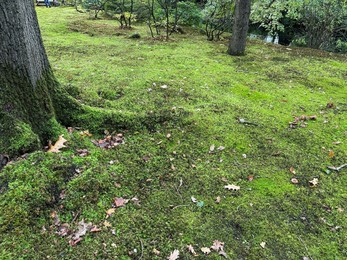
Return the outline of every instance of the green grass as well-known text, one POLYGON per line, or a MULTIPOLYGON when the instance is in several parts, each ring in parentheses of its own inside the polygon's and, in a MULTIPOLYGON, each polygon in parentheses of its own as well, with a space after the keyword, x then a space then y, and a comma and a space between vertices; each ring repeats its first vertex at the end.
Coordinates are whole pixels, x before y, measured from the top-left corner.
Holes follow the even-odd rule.
MULTIPOLYGON (((347 259, 347 253, 347 201, 347 170, 327 173, 327 166, 347 164, 347 86, 346 56, 299 48, 289 48, 253 41, 248 42, 246 57, 233 57, 226 55, 227 42, 209 42, 202 36, 189 29, 185 35, 175 35, 167 42, 150 39, 147 28, 139 24, 131 31, 119 30, 114 20, 88 20, 86 14, 80 14, 69 8, 37 8, 44 44, 57 79, 70 94, 84 104, 118 112, 154 115, 167 113, 165 122, 135 130, 120 129, 115 125, 109 131, 122 131, 126 142, 113 150, 103 150, 93 145, 90 140, 101 138, 103 129, 93 132, 94 137, 82 137, 77 130, 64 136, 68 138, 67 148, 60 154, 37 152, 4 168, 0 176, 0 231, 0 258, 5 259, 101 259, 164 259, 175 249, 180 250, 181 259, 194 259, 185 247, 191 243, 199 254, 198 259, 219 259, 217 252, 205 257, 199 248, 211 246, 214 240, 224 241, 229 259, 301 259, 306 256, 315 259, 347 259), (101 227, 101 232, 87 234, 80 243, 73 247, 68 244, 69 238, 59 236, 50 215, 55 209, 62 223, 69 223, 72 230, 83 219, 101 227), (104 227, 106 212, 111 207, 114 197, 132 198, 136 196, 141 202, 140 206, 130 202, 107 219, 113 227, 104 227), (307 127, 289 128, 289 122, 302 115, 317 115, 317 121, 307 121, 307 127), (240 185, 240 191, 229 191, 223 188, 228 184, 240 185), (291 166, 296 170, 297 185, 291 183, 291 166), (90 154, 84 158, 78 155, 77 149, 87 149, 90 154), (314 178, 320 179, 317 187, 310 187, 308 182, 314 178), (201 208, 191 201, 191 196, 205 203, 201 208), (257 125, 239 124, 240 117, 257 125), (140 32, 141 39, 128 39, 135 32, 140 32), (153 254, 153 248, 161 251, 160 257, 153 254), (222 199, 219 205, 215 202, 217 195, 222 199), (327 108, 327 103, 334 103, 334 108, 327 108), (329 157, 329 149, 334 151, 334 157, 329 157), (58 197, 65 190, 65 199, 58 197), (247 181, 250 175, 254 176, 254 181, 247 181), (223 151, 216 150, 220 146, 226 147, 223 151), (212 143, 216 149, 209 153, 212 143), (259 245, 266 241, 265 249, 259 245)), ((84 125, 73 126, 86 130, 84 125)))

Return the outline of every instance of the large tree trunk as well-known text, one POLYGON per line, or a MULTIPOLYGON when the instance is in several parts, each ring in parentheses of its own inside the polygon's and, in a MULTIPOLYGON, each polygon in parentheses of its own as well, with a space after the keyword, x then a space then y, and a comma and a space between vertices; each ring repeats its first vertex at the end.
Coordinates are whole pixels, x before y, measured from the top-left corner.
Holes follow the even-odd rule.
POLYGON ((246 42, 249 24, 249 20, 251 7, 251 0, 236 0, 235 7, 234 19, 232 35, 229 45, 228 52, 231 55, 243 55, 246 47, 246 42))
POLYGON ((52 103, 51 94, 57 84, 51 70, 43 45, 33 1, 25 0, 13 0, 9 1, 0 1, 0 103, 0 154, 6 153, 15 154, 35 149, 54 135, 57 129, 58 125, 56 121, 52 103))

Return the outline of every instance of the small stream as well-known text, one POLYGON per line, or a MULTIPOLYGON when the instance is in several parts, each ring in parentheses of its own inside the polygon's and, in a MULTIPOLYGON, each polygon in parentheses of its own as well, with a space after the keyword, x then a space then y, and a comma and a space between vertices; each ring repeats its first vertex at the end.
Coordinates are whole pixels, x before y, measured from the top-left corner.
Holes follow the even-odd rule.
POLYGON ((258 39, 263 41, 267 43, 279 44, 279 39, 278 35, 274 36, 269 35, 265 35, 255 34, 251 33, 250 35, 249 33, 249 38, 252 39, 258 39))

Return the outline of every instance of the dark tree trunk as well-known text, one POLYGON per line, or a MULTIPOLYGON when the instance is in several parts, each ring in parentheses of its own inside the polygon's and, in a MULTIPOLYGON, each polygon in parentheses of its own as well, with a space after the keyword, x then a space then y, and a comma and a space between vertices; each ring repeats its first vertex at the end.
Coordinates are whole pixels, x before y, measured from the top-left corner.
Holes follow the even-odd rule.
POLYGON ((15 154, 35 149, 52 137, 57 129, 58 125, 56 121, 51 96, 57 83, 53 75, 43 46, 33 1, 12 0, 10 1, 0 1, 0 103, 0 154, 4 153, 15 154))
POLYGON ((228 52, 231 55, 243 55, 246 47, 246 40, 248 31, 251 6, 251 0, 236 0, 235 7, 234 19, 232 35, 229 45, 228 52))

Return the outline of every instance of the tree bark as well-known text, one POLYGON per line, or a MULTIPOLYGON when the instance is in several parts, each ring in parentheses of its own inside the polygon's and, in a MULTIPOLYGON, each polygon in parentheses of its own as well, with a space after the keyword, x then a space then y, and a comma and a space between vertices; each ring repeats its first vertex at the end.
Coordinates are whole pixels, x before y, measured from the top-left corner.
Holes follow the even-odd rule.
POLYGON ((55 119, 55 115, 51 96, 57 84, 52 72, 43 44, 40 32, 33 1, 12 0, 10 1, 0 1, 0 105, 0 154, 4 153, 15 154, 35 149, 52 137, 55 136, 55 132, 59 126, 55 119))
POLYGON ((236 56, 243 55, 244 55, 245 50, 246 46, 246 42, 249 25, 249 20, 251 8, 251 0, 236 0, 235 5, 234 19, 232 35, 229 45, 228 52, 228 54, 236 56))

